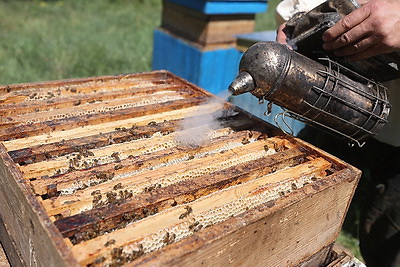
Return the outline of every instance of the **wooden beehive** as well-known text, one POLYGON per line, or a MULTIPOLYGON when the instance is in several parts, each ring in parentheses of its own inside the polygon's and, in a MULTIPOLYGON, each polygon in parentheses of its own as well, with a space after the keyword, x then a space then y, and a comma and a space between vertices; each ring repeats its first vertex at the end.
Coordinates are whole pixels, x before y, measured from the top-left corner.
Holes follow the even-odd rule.
POLYGON ((254 29, 255 23, 255 14, 235 14, 213 15, 205 14, 197 10, 173 3, 167 1, 163 1, 163 7, 161 27, 171 32, 192 42, 195 42, 204 49, 232 46, 235 45, 236 39, 235 34, 251 33, 254 29))
POLYGON ((164 71, 137 74, 14 85, 0 87, 1 115, 0 138, 0 205, 2 226, 0 230, 2 241, 11 261, 27 265, 52 266, 109 265, 194 266, 198 265, 217 266, 222 264, 275 266, 298 265, 306 262, 326 260, 330 248, 337 237, 360 174, 358 170, 301 140, 281 134, 277 129, 176 76, 164 71))

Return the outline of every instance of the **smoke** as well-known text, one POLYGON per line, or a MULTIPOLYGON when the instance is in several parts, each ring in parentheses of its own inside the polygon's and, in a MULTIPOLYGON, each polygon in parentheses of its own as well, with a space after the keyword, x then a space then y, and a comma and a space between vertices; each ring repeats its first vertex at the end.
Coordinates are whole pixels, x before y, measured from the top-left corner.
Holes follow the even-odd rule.
POLYGON ((198 110, 190 114, 187 114, 186 118, 184 118, 180 126, 179 131, 176 135, 176 140, 185 146, 194 147, 199 147, 207 143, 211 138, 210 134, 215 130, 222 127, 221 123, 218 119, 223 116, 223 107, 225 102, 222 100, 227 100, 230 95, 229 91, 225 90, 219 94, 219 98, 212 97, 208 100, 204 102, 200 105, 198 110), (217 112, 205 113, 200 111, 200 107, 203 105, 211 105, 218 106, 217 112))

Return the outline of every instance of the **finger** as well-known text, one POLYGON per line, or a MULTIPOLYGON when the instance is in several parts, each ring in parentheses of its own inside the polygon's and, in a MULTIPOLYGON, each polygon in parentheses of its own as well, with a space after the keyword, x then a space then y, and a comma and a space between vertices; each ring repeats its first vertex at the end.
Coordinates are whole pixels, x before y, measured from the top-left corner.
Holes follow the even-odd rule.
POLYGON ((277 32, 276 40, 278 43, 285 44, 287 43, 286 38, 287 38, 285 32, 284 34, 283 30, 286 24, 282 24, 278 27, 277 32))
POLYGON ((364 23, 363 23, 342 34, 337 38, 331 41, 325 42, 323 43, 323 47, 324 49, 329 51, 338 49, 349 45, 355 43, 357 43, 364 38, 365 38, 365 35, 369 33, 369 29, 368 31, 364 26, 364 23))
POLYGON ((276 42, 283 44, 287 44, 286 37, 286 35, 284 34, 281 33, 283 32, 278 32, 276 38, 276 42))
POLYGON ((348 31, 365 20, 370 14, 368 6, 368 4, 367 4, 355 10, 340 20, 334 25, 326 31, 324 33, 322 37, 323 41, 328 41, 326 42, 332 41, 336 39, 344 33, 348 31))
MULTIPOLYGON (((373 38, 369 36, 370 37, 366 37, 358 38, 357 41, 341 47, 334 50, 334 55, 338 56, 339 57, 349 56, 360 53, 361 52, 376 44, 376 40, 373 38)), ((324 49, 326 47, 325 43, 324 45, 324 49)), ((331 49, 327 49, 325 50, 329 50, 331 49)))
POLYGON ((380 51, 379 45, 374 45, 370 47, 359 53, 355 54, 351 56, 346 57, 346 60, 350 61, 350 62, 362 60, 370 58, 377 55, 381 54, 381 49, 380 51))

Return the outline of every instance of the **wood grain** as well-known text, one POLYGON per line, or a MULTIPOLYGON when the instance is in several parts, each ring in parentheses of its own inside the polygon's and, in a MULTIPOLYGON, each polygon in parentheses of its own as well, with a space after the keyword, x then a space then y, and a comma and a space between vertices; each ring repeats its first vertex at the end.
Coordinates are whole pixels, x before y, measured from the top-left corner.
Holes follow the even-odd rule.
MULTIPOLYGON (((0 86, 0 207, 0 238, 7 241, 6 252, 13 265, 64 266, 100 265, 153 266, 247 265, 278 266, 326 263, 334 241, 337 237, 360 175, 359 171, 346 163, 303 141, 284 134, 261 119, 250 114, 166 71, 0 86)), ((227 29, 216 17, 207 18, 213 27, 207 34, 227 29)))

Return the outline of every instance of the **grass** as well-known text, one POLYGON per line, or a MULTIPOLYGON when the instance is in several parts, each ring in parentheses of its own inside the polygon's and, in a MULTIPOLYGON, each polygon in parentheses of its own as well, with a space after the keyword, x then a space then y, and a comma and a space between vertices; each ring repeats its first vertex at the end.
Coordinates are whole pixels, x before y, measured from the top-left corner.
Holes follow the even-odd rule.
POLYGON ((49 80, 146 71, 150 70, 151 64, 152 33, 155 27, 160 24, 161 0, 113 0, 95 0, 89 1, 69 0, 67 1, 0 1, 0 68, 0 84, 49 80))
MULTIPOLYGON (((76 0, 21 1, 13 0, 0 0, 0 84, 7 84, 105 75, 141 72, 151 70, 153 30, 160 25, 162 0, 92 0, 88 1, 76 0)), ((354 229, 357 221, 352 215, 345 223, 346 228, 340 235, 339 242, 360 258, 356 236, 354 229)), ((279 0, 270 0, 268 12, 257 14, 256 31, 276 29, 274 9, 279 0)))
POLYGON ((281 1, 277 0, 270 0, 268 3, 268 10, 265 12, 256 14, 256 22, 255 31, 275 30, 277 27, 275 20, 275 11, 276 5, 281 1))
MULTIPOLYGON (((98 0, 84 1, 80 0, 24 1, 0 0, 0 74, 0 84, 6 84, 94 76, 147 71, 151 70, 151 63, 153 30, 160 25, 162 4, 162 0, 98 0)), ((275 29, 274 12, 274 7, 278 1, 272 0, 268 12, 257 15, 256 30, 275 29)))
POLYGON ((362 261, 363 259, 360 252, 359 247, 359 242, 357 238, 356 238, 351 234, 346 231, 341 231, 341 232, 337 240, 338 243, 349 250, 356 258, 362 261))

